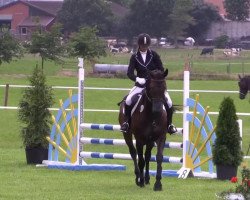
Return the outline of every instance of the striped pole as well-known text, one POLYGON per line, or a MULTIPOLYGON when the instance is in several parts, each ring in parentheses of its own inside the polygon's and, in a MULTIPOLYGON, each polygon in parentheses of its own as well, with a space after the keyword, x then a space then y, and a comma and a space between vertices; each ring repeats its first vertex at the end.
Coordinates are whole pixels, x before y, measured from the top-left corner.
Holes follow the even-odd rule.
MULTIPOLYGON (((116 153, 112 153, 94 152, 86 152, 84 151, 80 153, 80 157, 85 158, 95 158, 112 159, 130 160, 132 160, 131 155, 129 154, 116 153)), ((171 157, 163 156, 163 162, 166 163, 181 164, 183 161, 183 159, 178 157, 171 157)), ((150 162, 156 162, 156 156, 151 156, 150 162)))
MULTIPOLYGON (((81 131, 82 130, 88 130, 86 129, 91 130, 101 130, 116 131, 120 131, 120 125, 104 124, 99 124, 87 123, 84 123, 80 124, 81 131)), ((183 128, 177 128, 177 133, 174 134, 182 135, 183 133, 183 128)))
MULTIPOLYGON (((100 138, 96 138, 82 137, 81 139, 80 137, 80 142, 84 144, 102 144, 107 145, 122 146, 126 146, 126 143, 124 139, 112 139, 100 138)), ((165 148, 182 149, 183 145, 182 143, 176 142, 166 142, 164 148, 165 148)), ((134 139, 133 142, 135 146, 136 141, 134 139)), ((155 145, 156 147, 156 144, 155 145)))

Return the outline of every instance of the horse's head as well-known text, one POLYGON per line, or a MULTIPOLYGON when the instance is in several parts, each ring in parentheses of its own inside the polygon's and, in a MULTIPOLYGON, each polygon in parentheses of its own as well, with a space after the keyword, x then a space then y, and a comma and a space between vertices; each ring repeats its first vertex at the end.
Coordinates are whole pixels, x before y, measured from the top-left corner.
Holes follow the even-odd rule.
POLYGON ((157 113, 161 112, 162 108, 163 108, 163 104, 165 100, 165 96, 164 94, 167 88, 165 79, 166 75, 167 77, 168 71, 166 68, 165 72, 158 70, 154 70, 150 72, 148 82, 147 80, 146 89, 147 95, 150 100, 152 103, 152 109, 153 113, 157 113))
POLYGON ((247 94, 248 90, 250 90, 250 77, 247 76, 243 77, 242 78, 239 74, 239 83, 238 81, 239 89, 239 98, 241 99, 245 99, 245 98, 247 94))

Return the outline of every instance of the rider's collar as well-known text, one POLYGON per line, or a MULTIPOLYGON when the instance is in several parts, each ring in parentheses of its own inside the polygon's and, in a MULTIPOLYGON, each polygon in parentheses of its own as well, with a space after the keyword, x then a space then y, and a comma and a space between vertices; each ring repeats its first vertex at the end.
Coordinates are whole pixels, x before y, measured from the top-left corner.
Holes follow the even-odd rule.
POLYGON ((140 53, 143 54, 147 54, 147 50, 148 51, 147 49, 145 52, 143 52, 139 50, 140 53))

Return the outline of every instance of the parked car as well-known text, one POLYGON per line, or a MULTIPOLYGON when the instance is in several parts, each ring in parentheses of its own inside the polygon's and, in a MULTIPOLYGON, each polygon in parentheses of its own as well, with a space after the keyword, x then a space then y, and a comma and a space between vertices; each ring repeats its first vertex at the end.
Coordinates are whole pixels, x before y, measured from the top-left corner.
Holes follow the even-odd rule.
POLYGON ((165 37, 161 37, 159 40, 159 45, 161 46, 166 45, 167 39, 165 37))

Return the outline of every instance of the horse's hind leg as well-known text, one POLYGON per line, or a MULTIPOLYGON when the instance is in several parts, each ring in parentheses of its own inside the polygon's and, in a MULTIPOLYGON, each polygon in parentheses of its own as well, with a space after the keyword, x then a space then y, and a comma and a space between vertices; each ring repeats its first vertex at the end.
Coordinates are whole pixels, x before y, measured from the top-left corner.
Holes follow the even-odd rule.
POLYGON ((137 153, 135 148, 133 144, 133 140, 132 135, 131 133, 124 133, 123 136, 124 134, 124 138, 127 145, 128 146, 131 157, 134 163, 134 172, 136 176, 136 179, 135 180, 137 185, 139 185, 139 182, 138 182, 140 174, 139 168, 137 162, 137 153))
POLYGON ((150 182, 149 167, 149 162, 151 158, 151 152, 154 145, 154 142, 150 142, 152 143, 146 145, 145 158, 145 184, 149 184, 150 183, 149 180, 150 182))

